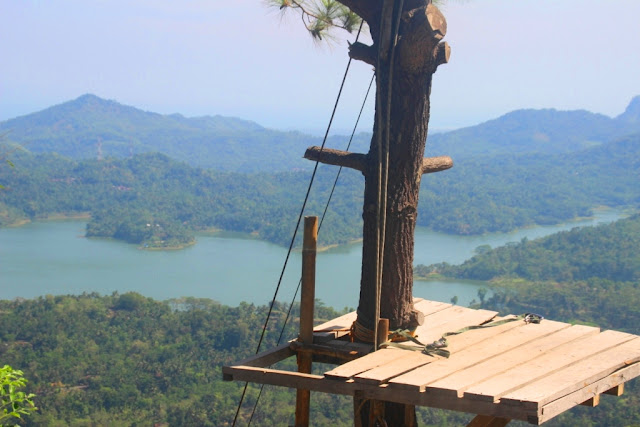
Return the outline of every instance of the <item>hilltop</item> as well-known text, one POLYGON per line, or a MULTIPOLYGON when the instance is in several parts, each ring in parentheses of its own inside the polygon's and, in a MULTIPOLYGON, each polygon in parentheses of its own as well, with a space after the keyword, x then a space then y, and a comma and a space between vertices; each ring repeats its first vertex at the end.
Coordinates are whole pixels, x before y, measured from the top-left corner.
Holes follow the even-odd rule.
POLYGON ((606 143, 624 136, 640 132, 640 95, 632 99, 625 112, 614 118, 584 110, 564 111, 553 109, 523 109, 510 112, 500 117, 478 125, 443 133, 435 134, 429 137, 428 150, 435 152, 464 157, 472 155, 523 154, 530 153, 553 154, 570 153, 606 143))
MULTIPOLYGON (((179 114, 163 115, 142 110, 88 94, 76 99, 0 123, 0 133, 8 132, 9 139, 35 153, 53 152, 75 159, 97 158, 99 143, 104 157, 123 157, 146 152, 159 152, 194 166, 245 173, 264 171, 280 171, 311 167, 311 162, 302 159, 302 155, 308 146, 321 144, 321 139, 298 132, 286 132, 265 128, 254 122, 220 115, 188 118, 179 114)), ((640 97, 635 97, 623 114, 613 118, 583 110, 569 111, 524 109, 511 112, 493 120, 458 130, 430 135, 427 146, 427 156, 450 155, 456 160, 482 155, 558 154, 568 153, 603 144, 629 134, 640 133, 640 97)), ((351 151, 367 152, 371 134, 361 133, 356 136, 351 151)), ((327 142, 328 147, 344 149, 349 138, 343 136, 334 136, 327 142)))

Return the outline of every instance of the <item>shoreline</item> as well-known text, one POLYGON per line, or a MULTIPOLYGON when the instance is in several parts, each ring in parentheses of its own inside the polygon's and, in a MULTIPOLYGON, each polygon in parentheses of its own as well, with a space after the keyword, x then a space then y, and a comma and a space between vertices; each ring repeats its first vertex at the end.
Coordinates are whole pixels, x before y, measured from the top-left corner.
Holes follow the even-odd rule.
POLYGON ((60 213, 56 213, 48 215, 45 217, 40 217, 33 219, 25 218, 21 218, 9 224, 5 225, 5 227, 10 228, 14 228, 23 226, 34 222, 45 221, 60 221, 87 220, 91 218, 90 212, 84 212, 82 213, 70 214, 60 213))

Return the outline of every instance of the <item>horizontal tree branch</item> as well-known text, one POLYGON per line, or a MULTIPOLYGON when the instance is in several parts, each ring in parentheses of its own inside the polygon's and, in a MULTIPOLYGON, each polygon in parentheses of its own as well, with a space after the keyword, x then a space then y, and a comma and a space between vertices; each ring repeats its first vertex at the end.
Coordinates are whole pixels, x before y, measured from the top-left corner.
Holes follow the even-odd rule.
POLYGON ((449 169, 453 167, 453 160, 448 156, 439 156, 437 157, 423 158, 422 169, 422 174, 432 173, 441 171, 449 169))
POLYGON ((376 63, 376 49, 372 46, 366 45, 360 42, 356 42, 349 45, 349 57, 355 60, 359 60, 364 62, 375 67, 376 63))
POLYGON ((451 51, 451 49, 447 42, 440 42, 437 47, 435 51, 435 67, 449 62, 451 51))
POLYGON ((364 154, 348 152, 346 151, 326 148, 322 149, 316 146, 312 146, 307 149, 304 155, 304 158, 326 164, 341 166, 357 170, 363 172, 365 168, 366 161, 366 157, 364 154))

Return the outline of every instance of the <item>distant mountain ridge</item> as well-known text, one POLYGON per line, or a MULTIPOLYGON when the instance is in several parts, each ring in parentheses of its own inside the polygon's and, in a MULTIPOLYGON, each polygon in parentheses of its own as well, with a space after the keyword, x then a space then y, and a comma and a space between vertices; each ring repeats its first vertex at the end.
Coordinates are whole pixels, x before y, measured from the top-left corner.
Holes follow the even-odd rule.
POLYGON ((193 165, 227 171, 252 172, 305 167, 310 162, 300 159, 307 146, 317 144, 317 139, 295 132, 281 132, 267 129, 254 122, 231 117, 215 116, 187 118, 179 114, 165 115, 144 111, 93 95, 83 95, 77 99, 31 114, 0 123, 0 132, 9 132, 9 139, 25 146, 28 150, 36 153, 53 152, 75 159, 94 158, 98 155, 98 144, 104 156, 123 157, 146 152, 160 152, 193 165))
MULTIPOLYGON (((220 115, 188 118, 179 114, 163 115, 146 111, 88 94, 76 99, 27 115, 0 122, 0 133, 8 132, 8 140, 24 145, 31 152, 53 152, 76 159, 96 158, 100 150, 105 157, 123 157, 146 152, 160 152, 195 166, 225 171, 247 172, 280 171, 311 167, 312 163, 301 158, 305 150, 309 145, 320 145, 320 138, 293 131, 286 132, 265 128, 254 122, 220 115)), ((569 111, 524 109, 511 112, 500 117, 474 126, 429 136, 426 156, 449 155, 457 159, 473 156, 538 153, 545 154, 568 153, 603 144, 629 134, 640 133, 640 96, 635 96, 623 114, 613 118, 583 110, 569 111)), ((362 133, 356 136, 351 151, 366 152, 371 134, 362 133)), ((327 141, 327 147, 344 149, 348 137, 336 136, 327 141)))
POLYGON ((640 132, 640 96, 636 96, 631 101, 624 113, 614 118, 584 110, 564 111, 553 109, 523 109, 510 112, 498 118, 474 126, 429 136, 428 149, 438 153, 467 156, 472 155, 514 154, 535 153, 551 154, 573 152, 612 141, 624 136, 640 132))

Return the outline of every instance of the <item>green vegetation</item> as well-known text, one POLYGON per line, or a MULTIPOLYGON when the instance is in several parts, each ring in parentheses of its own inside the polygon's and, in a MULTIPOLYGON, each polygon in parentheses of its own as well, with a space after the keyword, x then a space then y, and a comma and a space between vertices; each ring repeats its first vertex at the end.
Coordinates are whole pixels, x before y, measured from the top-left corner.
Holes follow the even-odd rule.
MULTIPOLYGON (((310 169, 311 163, 300 158, 308 146, 321 144, 321 139, 297 132, 282 132, 265 128, 253 122, 223 116, 187 118, 178 114, 164 115, 144 111, 91 95, 84 95, 76 99, 35 113, 0 122, 0 133, 8 132, 7 138, 36 153, 55 153, 75 159, 96 158, 99 142, 105 157, 128 157, 133 153, 160 152, 180 161, 185 161, 193 166, 244 173, 289 171, 297 168, 310 169)), ((609 142, 618 138, 640 132, 640 97, 635 97, 622 115, 614 118, 586 111, 518 110, 481 124, 449 132, 430 135, 427 147, 427 155, 451 155, 456 162, 476 157, 531 154, 558 154, 574 152, 609 142)), ((367 152, 370 141, 370 133, 356 135, 351 150, 358 152, 367 152)), ((346 146, 346 137, 334 137, 329 139, 327 146, 342 149, 346 146)))
MULTIPOLYGON (((230 308, 207 299, 188 298, 159 302, 135 293, 100 296, 95 294, 75 296, 45 296, 34 300, 0 301, 0 360, 22 368, 31 381, 30 386, 36 392, 39 411, 24 421, 26 425, 77 426, 100 425, 176 425, 219 426, 230 425, 244 384, 222 381, 221 366, 254 354, 268 307, 243 304, 230 308)), ((285 425, 292 422, 296 392, 285 388, 267 387, 253 421, 257 425, 285 425)), ((317 425, 351 426, 352 422, 352 401, 347 397, 314 393, 312 400, 312 418, 317 425)), ((262 349, 274 348, 287 308, 283 304, 276 303, 262 349)), ((468 420, 470 416, 439 411, 424 411, 420 414, 425 425, 428 420, 468 420)), ((258 392, 258 386, 250 385, 239 425, 246 425, 258 392)), ((318 302, 316 306, 317 322, 333 319, 340 314, 318 302)), ((298 326, 294 321, 285 331, 285 337, 296 337, 298 326)), ((295 359, 286 362, 284 368, 295 369, 295 359)), ((297 318, 297 306, 292 317, 297 318)))
MULTIPOLYGON (((12 158, 15 168, 0 168, 0 181, 6 188, 0 195, 0 226, 61 214, 74 215, 91 213, 88 236, 110 237, 153 248, 181 247, 194 243, 197 231, 216 229, 252 233, 261 239, 288 246, 313 164, 300 158, 307 146, 321 143, 318 139, 296 133, 271 131, 251 122, 221 117, 185 118, 179 115, 166 116, 142 111, 87 94, 75 100, 33 114, 0 123, 0 132, 10 130, 11 144, 21 144, 33 152, 58 154, 29 155, 19 152, 12 158), (107 158, 103 161, 87 160, 96 156, 98 142, 107 158), (215 171, 199 169, 169 158, 165 155, 203 167, 214 167, 215 171), (155 152, 126 158, 132 153, 155 152)), ((474 234, 509 230, 534 225, 554 224, 590 214, 594 206, 637 206, 640 200, 639 176, 640 138, 639 130, 640 98, 636 96, 625 113, 614 119, 582 111, 528 110, 517 111, 481 125, 430 137, 426 155, 452 154, 455 168, 423 178, 417 225, 452 234, 474 234)), ((340 244, 360 238, 363 180, 355 171, 344 171, 320 238, 320 245, 340 244)), ((321 166, 306 214, 321 214, 337 168, 321 166)), ((370 135, 360 134, 354 141, 353 151, 365 152, 370 135)), ((346 138, 334 137, 327 145, 343 149, 346 138)))
MULTIPOLYGON (((77 296, 46 296, 31 300, 0 301, 0 361, 21 368, 30 380, 29 386, 37 395, 36 402, 40 410, 22 421, 26 426, 156 425, 230 426, 244 383, 222 381, 221 366, 254 354, 268 307, 242 303, 237 307, 223 306, 209 299, 187 298, 159 302, 136 293, 114 294, 107 296, 85 294, 77 296)), ((604 399, 598 408, 578 408, 547 424, 551 426, 578 425, 626 425, 640 418, 640 398, 633 381, 622 398, 604 399)), ((285 388, 267 386, 253 420, 254 425, 284 425, 292 423, 296 392, 285 388)), ((313 393, 310 415, 317 425, 351 426, 352 422, 352 402, 348 397, 313 393)), ((466 425, 473 415, 419 407, 418 414, 420 426, 466 425)), ((263 348, 274 348, 288 307, 276 302, 273 319, 268 328, 263 348)), ((251 383, 240 418, 240 425, 246 425, 259 389, 251 383)), ((318 302, 316 306, 316 320, 321 323, 340 314, 318 302)), ((296 337, 298 327, 294 320, 286 329, 285 337, 296 337)), ((283 368, 295 370, 295 359, 284 362, 283 368)), ((293 319, 297 318, 298 307, 294 307, 293 319)))
POLYGON ((320 145, 321 139, 296 132, 284 132, 267 129, 253 122, 223 116, 187 118, 179 114, 163 115, 144 111, 91 95, 83 95, 75 100, 51 107, 39 112, 16 118, 0 123, 0 133, 8 132, 8 139, 20 144, 34 153, 55 153, 78 160, 97 157, 98 143, 105 157, 127 158, 132 154, 159 152, 194 166, 246 173, 291 170, 295 168, 311 169, 311 162, 302 159, 303 152, 309 145, 320 145))
POLYGON ((489 299, 480 298, 482 306, 499 310, 504 313, 536 312, 553 319, 579 323, 587 323, 634 333, 640 331, 640 319, 637 308, 640 303, 640 255, 637 250, 640 245, 640 213, 611 224, 578 228, 531 241, 524 239, 520 242, 493 249, 481 248, 474 257, 457 266, 445 263, 428 266, 418 265, 415 270, 417 275, 426 276, 432 275, 490 281, 494 292, 489 299))
MULTIPOLYGON (((494 293, 489 297, 481 290, 478 295, 480 302, 475 306, 499 311, 503 314, 533 312, 554 320, 599 326, 604 329, 614 329, 635 334, 640 330, 640 314, 637 308, 640 304, 640 255, 637 249, 640 245, 640 213, 611 224, 574 229, 531 241, 524 239, 520 242, 493 249, 485 246, 477 248, 475 256, 458 266, 443 264, 415 267, 416 274, 423 276, 436 275, 450 277, 489 280, 494 293)), ((578 407, 550 422, 550 426, 580 425, 589 426, 607 426, 630 425, 640 419, 640 400, 638 380, 628 383, 624 396, 616 399, 603 399, 596 411, 578 407)))
MULTIPOLYGON (((251 175, 201 170, 173 160, 161 154, 155 153, 135 156, 130 159, 87 160, 80 162, 53 155, 16 155, 16 167, 10 170, 0 170, 0 180, 8 184, 0 196, 0 224, 8 225, 26 218, 32 220, 59 214, 75 215, 88 212, 92 214, 87 227, 87 236, 110 237, 149 247, 179 247, 193 243, 195 232, 215 229, 251 233, 262 239, 284 245, 289 243, 309 177, 308 172, 284 172, 277 174, 257 174, 251 175)), ((320 244, 346 243, 357 237, 360 229, 360 217, 353 212, 357 204, 361 206, 357 173, 345 171, 324 226, 320 244)), ((314 189, 307 211, 321 214, 333 180, 325 173, 314 189)))
POLYGON ((30 415, 37 409, 32 401, 36 394, 19 391, 26 386, 27 381, 23 376, 23 372, 19 370, 14 370, 10 365, 4 365, 0 370, 0 410, 0 426, 16 425, 21 420, 23 415, 30 415))
POLYGON ((476 255, 459 266, 455 266, 444 263, 428 267, 420 266, 417 271, 423 275, 433 272, 449 277, 479 280, 518 279, 533 281, 569 282, 591 280, 622 282, 640 281, 640 254, 637 250, 640 246, 640 213, 630 217, 608 224, 591 227, 576 228, 531 241, 527 239, 495 249, 479 248, 476 255))
MULTIPOLYGON (((193 243, 196 232, 213 229, 251 233, 259 238, 282 245, 288 245, 310 175, 305 171, 245 174, 197 169, 157 153, 136 155, 132 158, 76 161, 55 155, 35 155, 16 153, 13 168, 0 168, 0 180, 6 187, 0 194, 0 226, 60 214, 76 215, 90 213, 91 219, 87 227, 87 236, 110 237, 149 247, 179 247, 193 243)), ((452 170, 424 177, 417 225, 452 234, 471 234, 510 230, 536 224, 553 224, 588 215, 595 206, 637 206, 640 196, 637 178, 640 171, 640 134, 569 155, 534 155, 484 158, 461 160, 452 170)), ((361 235, 361 218, 363 183, 361 176, 353 171, 344 169, 320 237, 320 245, 340 244, 358 239, 361 235)), ((320 167, 306 213, 321 215, 335 177, 336 167, 320 167)))

